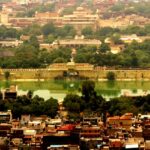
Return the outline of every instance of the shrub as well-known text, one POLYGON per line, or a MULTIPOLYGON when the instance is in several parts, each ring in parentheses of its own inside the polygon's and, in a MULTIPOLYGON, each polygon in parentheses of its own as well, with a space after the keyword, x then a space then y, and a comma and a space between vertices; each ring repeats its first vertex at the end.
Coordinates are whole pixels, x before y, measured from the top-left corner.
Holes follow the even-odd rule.
POLYGON ((107 79, 111 81, 112 81, 116 79, 115 74, 115 73, 110 71, 110 72, 107 73, 107 79))

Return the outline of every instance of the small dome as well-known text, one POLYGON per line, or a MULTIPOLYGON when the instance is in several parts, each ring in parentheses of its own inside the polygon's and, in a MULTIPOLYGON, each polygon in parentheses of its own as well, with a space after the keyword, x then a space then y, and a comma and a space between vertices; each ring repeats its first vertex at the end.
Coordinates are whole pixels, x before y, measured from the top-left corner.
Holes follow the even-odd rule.
POLYGON ((85 9, 82 7, 77 7, 77 11, 81 11, 85 9))

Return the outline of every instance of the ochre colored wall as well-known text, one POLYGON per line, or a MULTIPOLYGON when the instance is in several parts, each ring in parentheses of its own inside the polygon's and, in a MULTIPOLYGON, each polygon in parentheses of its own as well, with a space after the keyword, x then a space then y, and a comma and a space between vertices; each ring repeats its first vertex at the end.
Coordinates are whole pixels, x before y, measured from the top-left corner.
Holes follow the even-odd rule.
MULTIPOLYGON (((130 70, 131 69, 125 70, 112 70, 114 69, 107 70, 101 69, 103 70, 97 70, 96 69, 89 71, 90 70, 85 71, 81 70, 82 71, 78 71, 80 76, 84 76, 94 80, 101 79, 107 79, 107 74, 109 71, 114 72, 117 80, 128 79, 136 80, 140 80, 144 79, 146 80, 150 80, 150 70, 130 70)), ((2 69, 2 73, 0 75, 0 79, 4 79, 5 78, 4 75, 5 72, 8 71, 10 72, 10 78, 13 79, 44 79, 48 80, 49 79, 53 79, 55 77, 64 75, 63 74, 63 70, 57 70, 39 69, 2 69)))

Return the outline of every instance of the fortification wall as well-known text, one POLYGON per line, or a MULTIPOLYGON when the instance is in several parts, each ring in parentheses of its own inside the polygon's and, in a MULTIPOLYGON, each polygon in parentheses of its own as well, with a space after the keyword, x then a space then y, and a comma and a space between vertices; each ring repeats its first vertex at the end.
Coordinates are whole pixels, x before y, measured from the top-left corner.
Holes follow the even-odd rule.
POLYGON ((129 79, 134 80, 140 80, 144 79, 146 80, 150 80, 150 70, 129 70, 131 69, 127 70, 117 70, 112 69, 108 70, 101 70, 85 71, 79 71, 79 74, 82 76, 86 76, 92 79, 107 79, 107 73, 110 72, 114 72, 115 76, 117 80, 122 80, 126 79, 129 80, 127 79, 131 80, 129 79))
MULTIPOLYGON (((118 70, 110 69, 109 70, 105 69, 95 69, 93 70, 80 70, 78 71, 80 76, 88 77, 89 78, 94 80, 103 79, 107 79, 107 73, 111 71, 112 73, 113 71, 115 75, 117 80, 131 79, 132 80, 142 80, 142 79, 146 80, 150 80, 150 70, 134 69, 130 70, 132 69, 123 70, 123 69, 118 70)), ((15 80, 16 79, 44 79, 48 80, 49 79, 53 79, 58 76, 63 76, 63 70, 58 70, 40 69, 3 69, 1 75, 0 73, 0 78, 3 79, 6 77, 4 75, 6 71, 9 71, 10 73, 10 78, 15 80)))
POLYGON ((2 71, 3 73, 1 75, 1 79, 4 79, 5 78, 4 75, 6 71, 10 72, 10 78, 15 80, 16 79, 46 79, 46 80, 55 78, 57 76, 61 76, 63 75, 63 71, 53 70, 51 71, 47 69, 3 69, 2 71))

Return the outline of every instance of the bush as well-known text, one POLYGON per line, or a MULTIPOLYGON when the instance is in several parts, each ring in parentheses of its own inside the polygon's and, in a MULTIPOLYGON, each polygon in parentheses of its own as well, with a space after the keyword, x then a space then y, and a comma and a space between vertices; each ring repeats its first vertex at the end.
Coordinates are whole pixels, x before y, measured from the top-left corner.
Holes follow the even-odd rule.
POLYGON ((115 74, 114 72, 108 72, 107 75, 107 79, 111 81, 116 79, 115 74))
POLYGON ((8 71, 7 70, 4 74, 6 80, 8 80, 10 76, 10 72, 8 71))

